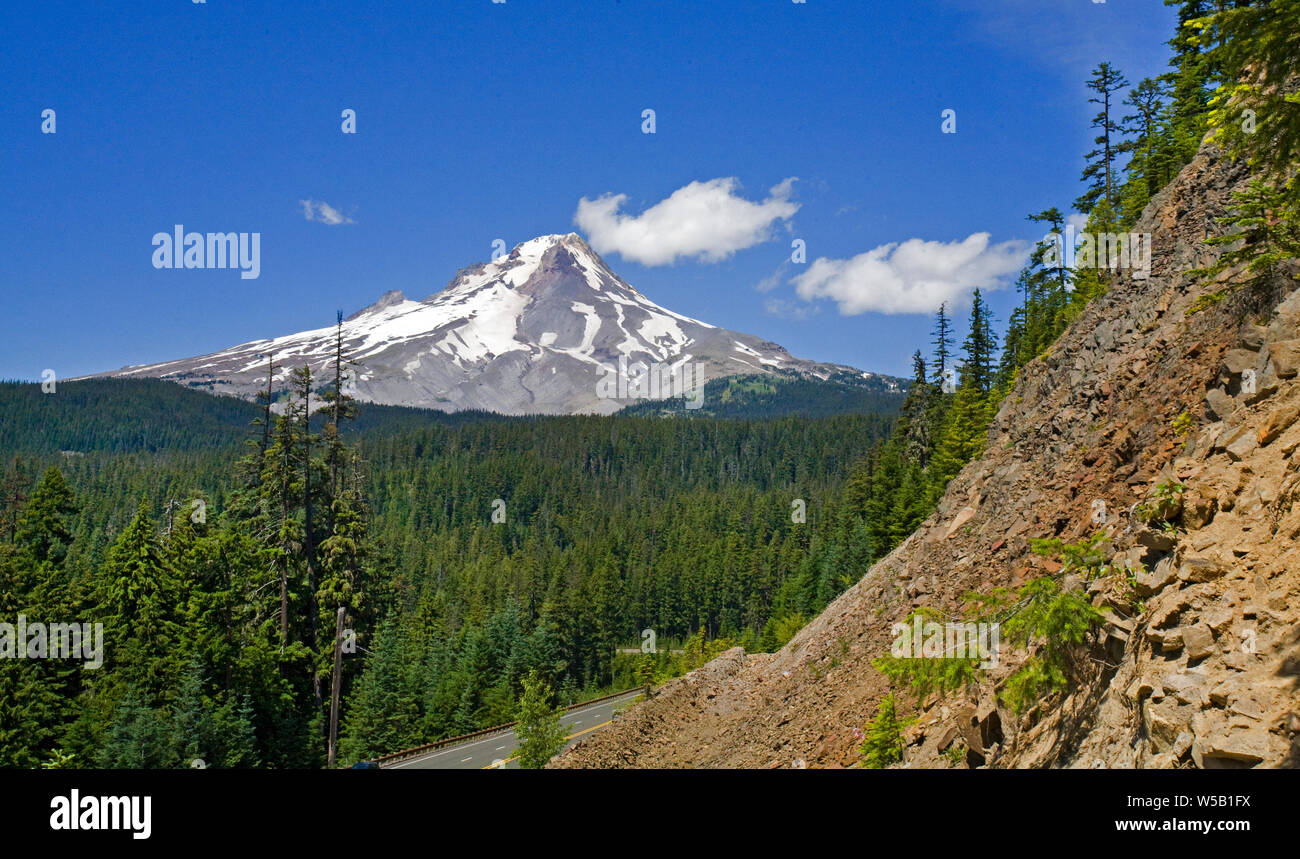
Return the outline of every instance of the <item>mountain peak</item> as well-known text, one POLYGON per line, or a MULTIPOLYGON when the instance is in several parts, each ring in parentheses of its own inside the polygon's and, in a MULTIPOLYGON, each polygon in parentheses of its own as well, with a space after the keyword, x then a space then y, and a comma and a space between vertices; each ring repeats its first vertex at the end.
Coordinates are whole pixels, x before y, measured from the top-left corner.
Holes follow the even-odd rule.
POLYGON ((347 317, 347 321, 353 320, 363 315, 390 307, 402 303, 407 300, 401 290, 389 290, 384 293, 376 302, 358 311, 347 317))
POLYGON ((566 234, 552 234, 539 236, 516 245, 511 253, 511 257, 517 253, 521 255, 539 255, 544 253, 557 245, 564 245, 572 248, 591 252, 589 245, 574 231, 566 234))
POLYGON ((564 234, 551 234, 539 236, 517 244, 508 254, 496 256, 489 262, 476 264, 460 270, 444 290, 425 299, 426 303, 439 301, 451 295, 475 292, 494 283, 500 283, 512 290, 523 288, 539 274, 545 275, 557 269, 575 275, 593 290, 600 292, 610 288, 635 293, 634 289, 622 281, 576 232, 564 234))
MULTIPOLYGON (((542 235, 517 244, 510 252, 460 270, 444 289, 420 301, 408 300, 400 290, 390 290, 371 305, 349 317, 341 333, 345 352, 360 364, 352 396, 364 401, 447 410, 484 409, 509 414, 568 413, 611 413, 633 401, 628 384, 610 394, 606 384, 613 367, 656 366, 682 373, 689 362, 691 380, 700 384, 720 376, 779 372, 826 379, 847 368, 797 359, 775 343, 693 319, 656 304, 617 275, 577 233, 542 235)), ((196 358, 132 368, 123 375, 156 376, 254 399, 264 383, 264 353, 272 352, 281 368, 306 363, 318 374, 328 373, 339 331, 331 326, 243 344, 196 358)))

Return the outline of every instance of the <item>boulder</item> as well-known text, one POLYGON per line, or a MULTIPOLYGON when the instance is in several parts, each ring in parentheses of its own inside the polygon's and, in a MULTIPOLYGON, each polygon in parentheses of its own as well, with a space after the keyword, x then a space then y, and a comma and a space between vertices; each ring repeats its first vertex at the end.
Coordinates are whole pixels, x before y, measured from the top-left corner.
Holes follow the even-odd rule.
POLYGON ((1253 351, 1257 353, 1263 346, 1267 340, 1267 328, 1263 326, 1247 323, 1240 332, 1240 343, 1243 348, 1253 351))
POLYGON ((1300 338, 1271 342, 1268 347, 1269 357, 1273 364, 1276 374, 1281 378, 1290 378, 1296 376, 1300 369, 1300 338))
POLYGON ((1269 444, 1289 428, 1300 416, 1300 399, 1296 399, 1274 410, 1260 428, 1257 434, 1257 441, 1260 446, 1269 444))
POLYGON ((1189 660, 1197 660, 1202 659, 1214 652, 1214 638, 1210 629, 1202 622, 1190 627, 1185 627, 1181 630, 1184 647, 1189 660))
POLYGON ((1137 542, 1148 549, 1155 552, 1168 552, 1174 547, 1176 540, 1176 535, 1160 530, 1148 528, 1137 534, 1137 542))
POLYGON ((1161 591, 1168 585, 1177 579, 1178 575, 1172 556, 1167 556, 1159 561, 1152 569, 1137 576, 1135 590, 1140 597, 1148 597, 1161 591))
POLYGON ((1172 699, 1166 698, 1159 701, 1146 700, 1143 705, 1143 722, 1148 734, 1161 751, 1171 747, 1185 727, 1186 723, 1179 712, 1179 705, 1172 699))
POLYGON ((1221 577, 1227 572, 1223 564, 1211 558, 1199 557, 1191 557, 1184 560, 1178 571, 1178 577, 1184 581, 1199 583, 1212 581, 1221 577))
POLYGON ((1245 349, 1230 349, 1224 356, 1224 368, 1230 375, 1240 375, 1244 370, 1256 367, 1258 359, 1258 352, 1245 349))
POLYGON ((1300 311, 1294 310, 1283 310, 1280 306, 1274 318, 1270 323, 1267 330, 1270 339, 1278 341, 1294 338, 1300 330, 1300 311))
POLYGON ((1262 761, 1269 756, 1269 737, 1267 732, 1261 728, 1228 730, 1197 738, 1192 747, 1193 756, 1198 766, 1205 769, 1220 767, 1229 761, 1252 766, 1262 761))
POLYGON ((1257 403, 1273 395, 1280 387, 1281 383, 1272 365, 1270 363, 1264 371, 1256 376, 1255 392, 1243 394, 1243 399, 1249 404, 1257 403))
POLYGON ((1219 387, 1210 390, 1206 396, 1206 406, 1215 418, 1224 419, 1232 413, 1236 406, 1234 398, 1228 395, 1223 388, 1219 387))
POLYGON ((1176 672, 1165 675, 1161 680, 1161 686, 1165 693, 1174 697, 1178 703, 1194 705, 1199 708, 1202 704, 1206 694, 1203 688, 1205 678, 1198 673, 1182 672, 1176 672))
POLYGON ((945 538, 950 538, 973 518, 976 512, 975 508, 971 506, 967 506, 960 510, 956 515, 946 531, 945 538))
POLYGON ((1154 688, 1151 682, 1143 677, 1132 682, 1125 691, 1125 697, 1135 704, 1140 702, 1152 693, 1154 688))
POLYGON ((1218 509, 1217 499, 1213 497, 1206 497, 1195 489, 1185 493, 1182 523, 1189 531, 1201 529, 1211 522, 1218 509))
POLYGON ((1239 461, 1251 453, 1259 444, 1258 437, 1248 426, 1242 425, 1224 438, 1221 442, 1232 461, 1239 461))
POLYGON ((1221 633, 1230 626, 1234 618, 1235 614, 1231 608, 1226 606, 1216 606, 1204 614, 1202 620, 1216 635, 1221 633))

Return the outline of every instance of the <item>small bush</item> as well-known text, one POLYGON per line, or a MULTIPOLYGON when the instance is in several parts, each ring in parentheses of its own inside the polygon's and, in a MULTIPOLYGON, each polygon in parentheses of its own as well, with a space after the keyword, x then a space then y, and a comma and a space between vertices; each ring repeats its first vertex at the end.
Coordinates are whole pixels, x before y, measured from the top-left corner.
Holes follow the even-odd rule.
POLYGON ((1181 515, 1183 507, 1183 495, 1187 489, 1185 485, 1171 479, 1160 482, 1134 510, 1135 516, 1142 522, 1157 526, 1172 522, 1181 515))
POLYGON ((903 720, 898 717, 895 699, 892 693, 885 696, 881 701, 875 718, 865 725, 865 739, 859 750, 866 768, 881 769, 902 760, 902 752, 906 745, 901 732, 914 720, 903 720))
POLYGON ((1027 582, 1019 591, 1024 604, 1001 628, 1007 641, 1027 647, 1038 640, 1042 642, 1040 649, 1008 680, 1002 691, 1003 701, 1017 714, 1022 713, 1048 693, 1058 691, 1066 686, 1076 647, 1082 643, 1091 631, 1103 623, 1103 618, 1084 593, 1062 591, 1059 583, 1052 577, 1045 576, 1027 582))

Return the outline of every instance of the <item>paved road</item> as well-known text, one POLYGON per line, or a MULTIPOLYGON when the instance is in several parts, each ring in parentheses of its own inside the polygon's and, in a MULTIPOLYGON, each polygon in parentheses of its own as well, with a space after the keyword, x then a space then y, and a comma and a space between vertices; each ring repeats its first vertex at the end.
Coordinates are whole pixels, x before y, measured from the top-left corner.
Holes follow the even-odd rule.
MULTIPOLYGON (((439 749, 419 757, 407 759, 382 767, 386 769, 410 768, 451 769, 481 769, 501 766, 501 761, 505 761, 505 768, 517 768, 517 763, 513 760, 519 740, 512 730, 439 749)), ((609 725, 615 711, 635 698, 643 690, 635 689, 622 696, 589 705, 581 705, 565 713, 561 720, 568 737, 567 748, 586 735, 609 725)))

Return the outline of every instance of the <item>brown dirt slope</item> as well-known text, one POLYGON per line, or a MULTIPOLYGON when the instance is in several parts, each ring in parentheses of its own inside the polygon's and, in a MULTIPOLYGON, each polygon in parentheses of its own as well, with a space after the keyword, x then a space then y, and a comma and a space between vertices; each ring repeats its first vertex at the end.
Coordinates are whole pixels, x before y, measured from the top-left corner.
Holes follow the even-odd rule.
POLYGON ((1300 765, 1300 549, 1300 473, 1294 453, 1300 445, 1300 289, 1288 271, 1262 287, 1241 289, 1191 315, 1192 303, 1232 282, 1232 273, 1207 286, 1185 272, 1212 259, 1203 242, 1246 174, 1206 147, 1148 207, 1135 231, 1153 234, 1154 256, 1149 280, 1122 275, 1064 334, 1050 353, 1027 366, 991 426, 987 451, 954 479, 933 516, 776 654, 746 655, 738 647, 660 691, 551 764, 566 767, 833 767, 857 764, 855 731, 873 716, 889 682, 870 662, 891 647, 890 627, 919 605, 959 614, 963 593, 1017 584, 1056 567, 1029 550, 1030 537, 1078 538, 1093 532, 1092 505, 1103 499, 1115 555, 1145 563, 1137 607, 1100 583, 1066 582, 1087 589, 1112 620, 1083 657, 1075 685, 1018 718, 997 702, 996 687, 1027 655, 1008 652, 979 689, 905 704, 919 720, 908 731, 903 767, 950 766, 942 751, 957 748, 966 767, 1271 767, 1300 765), (1175 474, 1186 486, 1180 531, 1171 536, 1139 523, 1129 509, 1159 482, 1175 474), (1256 371, 1256 391, 1241 391, 1246 370, 1256 371), (1174 424, 1186 410, 1191 431, 1180 435, 1174 424))

